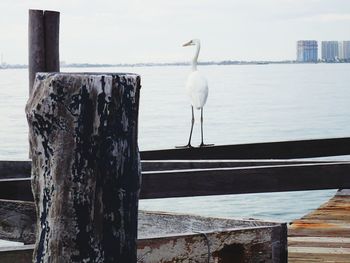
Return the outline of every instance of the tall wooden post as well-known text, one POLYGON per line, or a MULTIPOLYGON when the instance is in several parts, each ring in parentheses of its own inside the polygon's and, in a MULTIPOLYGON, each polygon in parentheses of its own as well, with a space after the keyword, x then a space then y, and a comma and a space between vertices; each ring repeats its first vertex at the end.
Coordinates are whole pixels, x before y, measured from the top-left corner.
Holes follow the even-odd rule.
POLYGON ((59 31, 60 13, 55 11, 29 10, 28 44, 28 49, 29 59, 28 63, 29 73, 29 93, 31 93, 33 86, 36 72, 60 72, 59 57, 59 31))
MULTIPOLYGON (((60 13, 55 11, 29 10, 28 46, 29 62, 28 61, 29 77, 29 94, 32 93, 36 72, 60 72, 59 55, 59 31, 60 13)), ((29 149, 29 158, 31 158, 31 150, 32 146, 30 144, 29 149)))
POLYGON ((39 263, 84 262, 105 263, 109 262, 136 263, 136 254, 138 198, 140 187, 140 160, 137 143, 137 131, 140 78, 133 74, 112 74, 38 73, 33 90, 26 107, 26 112, 31 134, 30 140, 32 147, 32 188, 37 211, 37 236, 34 253, 34 262, 39 263))
POLYGON ((44 25, 44 14, 42 10, 29 10, 29 15, 28 38, 28 47, 29 47, 28 51, 29 59, 28 63, 29 75, 29 94, 31 94, 34 82, 36 72, 45 72, 45 51, 44 30, 45 32, 44 25))
POLYGON ((45 32, 44 37, 45 41, 45 72, 60 72, 59 51, 59 31, 60 13, 55 11, 44 11, 44 24, 45 32))

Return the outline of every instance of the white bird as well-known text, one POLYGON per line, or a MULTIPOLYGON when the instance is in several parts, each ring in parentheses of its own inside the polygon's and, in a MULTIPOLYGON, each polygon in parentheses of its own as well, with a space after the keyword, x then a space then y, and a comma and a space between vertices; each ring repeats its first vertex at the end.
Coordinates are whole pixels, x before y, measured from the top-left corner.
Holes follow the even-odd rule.
POLYGON ((187 79, 186 85, 187 93, 190 98, 191 102, 192 118, 190 134, 188 144, 184 146, 180 146, 179 148, 186 148, 191 147, 191 139, 195 120, 194 117, 194 108, 201 110, 201 142, 200 147, 205 146, 210 146, 203 143, 203 108, 207 100, 208 94, 208 86, 206 78, 197 70, 197 66, 198 58, 200 50, 200 39, 194 39, 182 45, 183 47, 190 46, 195 46, 196 48, 194 56, 192 62, 192 70, 187 79))

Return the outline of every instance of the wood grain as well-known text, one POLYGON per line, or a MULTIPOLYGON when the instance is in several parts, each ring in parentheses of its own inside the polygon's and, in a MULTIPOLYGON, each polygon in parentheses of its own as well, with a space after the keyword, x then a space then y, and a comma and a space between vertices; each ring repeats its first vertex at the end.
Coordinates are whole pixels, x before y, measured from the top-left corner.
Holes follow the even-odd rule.
MULTIPOLYGON (((160 198, 213 195, 253 193, 308 190, 350 188, 350 162, 332 162, 330 163, 306 163, 286 165, 277 165, 225 168, 194 169, 190 169, 166 171, 147 171, 142 173, 142 188, 140 198, 146 199, 153 198, 160 198)), ((30 178, 8 178, 6 179, 0 179, 0 199, 6 199, 30 201, 33 200, 30 188, 30 178)), ((323 214, 319 215, 317 210, 313 214, 309 214, 310 219, 313 215, 317 218, 323 214)), ((335 210, 332 214, 338 218, 335 210)), ((347 217, 347 215, 342 214, 341 217, 347 217)))
POLYGON ((345 155, 350 154, 350 138, 332 138, 330 139, 302 140, 296 141, 267 142, 263 143, 240 144, 234 145, 221 145, 209 147, 178 149, 156 150, 141 152, 141 160, 179 160, 214 159, 218 160, 241 159, 281 159, 304 158, 345 155))
POLYGON ((349 214, 350 208, 350 197, 348 189, 337 193, 337 195, 321 206, 316 210, 312 212, 300 219, 293 221, 288 230, 288 248, 289 262, 328 262, 341 263, 350 262, 350 218, 349 214))

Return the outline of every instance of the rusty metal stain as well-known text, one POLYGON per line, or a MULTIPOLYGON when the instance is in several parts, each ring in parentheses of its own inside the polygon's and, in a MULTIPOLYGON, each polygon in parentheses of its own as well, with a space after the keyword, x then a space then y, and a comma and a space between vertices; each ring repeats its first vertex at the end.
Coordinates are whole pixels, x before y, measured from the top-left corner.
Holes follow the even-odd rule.
POLYGON ((342 242, 337 243, 333 242, 328 254, 321 251, 325 251, 325 240, 328 238, 332 239, 336 238, 349 237, 350 221, 350 195, 346 195, 342 193, 343 195, 337 195, 321 206, 319 208, 300 219, 293 221, 289 228, 289 236, 291 237, 289 247, 294 249, 289 250, 289 262, 350 262, 350 261, 344 261, 344 256, 341 252, 343 247, 347 247, 350 246, 349 242, 346 243, 342 242), (293 238, 309 239, 312 241, 306 242, 293 242, 293 238), (317 242, 320 237, 324 242, 317 242))
POLYGON ((337 226, 337 225, 324 222, 325 223, 319 223, 311 222, 313 223, 307 222, 296 222, 291 226, 294 228, 336 228, 340 226, 337 226))

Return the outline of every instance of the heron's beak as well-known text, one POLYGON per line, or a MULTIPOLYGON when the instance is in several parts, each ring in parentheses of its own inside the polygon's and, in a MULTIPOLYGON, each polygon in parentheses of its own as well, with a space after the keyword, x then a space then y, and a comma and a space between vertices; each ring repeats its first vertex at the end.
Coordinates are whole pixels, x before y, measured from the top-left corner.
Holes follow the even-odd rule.
POLYGON ((193 45, 192 40, 188 42, 184 44, 183 43, 183 47, 189 46, 193 45))

